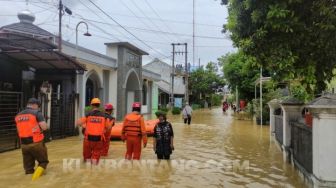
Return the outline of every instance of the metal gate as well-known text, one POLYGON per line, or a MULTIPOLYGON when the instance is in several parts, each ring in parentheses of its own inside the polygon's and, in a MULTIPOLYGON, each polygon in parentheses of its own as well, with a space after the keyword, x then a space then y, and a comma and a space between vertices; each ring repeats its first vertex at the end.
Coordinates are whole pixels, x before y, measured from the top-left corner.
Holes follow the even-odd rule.
POLYGON ((18 139, 16 125, 14 120, 16 115, 22 108, 22 92, 12 92, 0 91, 0 152, 1 152, 14 149, 19 148, 19 141, 18 139))
POLYGON ((50 135, 52 139, 65 138, 63 137, 71 136, 75 135, 75 126, 74 128, 75 122, 75 96, 74 94, 70 94, 66 95, 62 93, 52 93, 51 96, 51 107, 50 128, 50 135))
POLYGON ((280 144, 282 145, 283 143, 283 116, 281 115, 274 115, 275 121, 275 137, 280 144))

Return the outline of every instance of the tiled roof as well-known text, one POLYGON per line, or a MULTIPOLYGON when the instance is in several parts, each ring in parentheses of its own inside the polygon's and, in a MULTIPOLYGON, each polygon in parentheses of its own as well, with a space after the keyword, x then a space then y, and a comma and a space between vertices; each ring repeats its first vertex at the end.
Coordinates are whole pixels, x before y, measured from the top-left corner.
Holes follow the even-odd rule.
POLYGON ((17 32, 26 34, 37 35, 51 37, 55 37, 55 35, 31 23, 19 22, 20 23, 16 23, 4 26, 0 28, 0 30, 4 30, 17 32))

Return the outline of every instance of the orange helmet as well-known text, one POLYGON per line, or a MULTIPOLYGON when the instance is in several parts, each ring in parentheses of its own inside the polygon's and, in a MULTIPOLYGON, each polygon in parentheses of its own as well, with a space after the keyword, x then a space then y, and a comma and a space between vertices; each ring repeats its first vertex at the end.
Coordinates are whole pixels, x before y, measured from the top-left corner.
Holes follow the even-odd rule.
POLYGON ((100 104, 101 103, 99 98, 93 98, 91 101, 91 105, 94 104, 100 104))
POLYGON ((132 106, 132 108, 140 108, 141 107, 141 103, 139 102, 134 102, 132 106))
POLYGON ((105 104, 105 110, 113 110, 113 105, 109 103, 107 104, 105 104))

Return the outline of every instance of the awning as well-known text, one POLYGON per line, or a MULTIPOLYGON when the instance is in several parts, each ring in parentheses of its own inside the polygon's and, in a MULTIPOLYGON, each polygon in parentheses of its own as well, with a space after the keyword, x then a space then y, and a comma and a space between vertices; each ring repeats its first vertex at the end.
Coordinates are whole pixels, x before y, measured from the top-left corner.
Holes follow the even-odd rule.
POLYGON ((79 62, 63 53, 59 52, 56 45, 52 44, 49 38, 43 39, 25 35, 21 34, 6 32, 0 32, 0 58, 5 57, 22 63, 34 68, 38 70, 76 70, 82 72, 86 69, 79 62))

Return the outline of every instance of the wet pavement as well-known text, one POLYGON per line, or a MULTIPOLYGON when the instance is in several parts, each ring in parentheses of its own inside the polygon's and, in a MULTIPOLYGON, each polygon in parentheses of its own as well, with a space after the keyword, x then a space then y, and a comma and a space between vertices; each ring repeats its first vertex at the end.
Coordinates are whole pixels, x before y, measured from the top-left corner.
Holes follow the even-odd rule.
POLYGON ((260 127, 249 121, 234 120, 230 113, 222 113, 221 109, 198 110, 193 114, 192 125, 184 125, 180 116, 168 116, 173 125, 175 136, 174 140, 175 149, 170 162, 163 161, 158 162, 152 148, 152 141, 150 137, 147 148, 143 149, 141 161, 133 164, 123 160, 125 149, 124 143, 120 141, 111 141, 110 154, 101 161, 101 165, 94 167, 87 165, 81 161, 82 153, 82 141, 77 137, 55 140, 47 144, 50 162, 45 175, 36 181, 31 182, 31 175, 25 175, 22 166, 21 150, 17 150, 1 153, 0 172, 0 187, 130 187, 134 188, 143 187, 263 187, 306 187, 296 170, 289 164, 283 162, 281 153, 277 145, 269 140, 269 126, 260 127))

